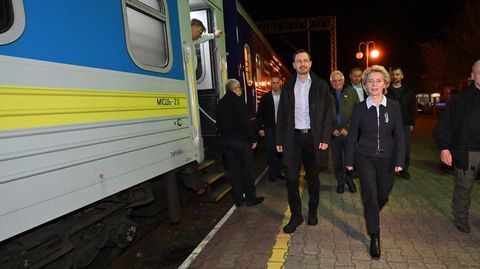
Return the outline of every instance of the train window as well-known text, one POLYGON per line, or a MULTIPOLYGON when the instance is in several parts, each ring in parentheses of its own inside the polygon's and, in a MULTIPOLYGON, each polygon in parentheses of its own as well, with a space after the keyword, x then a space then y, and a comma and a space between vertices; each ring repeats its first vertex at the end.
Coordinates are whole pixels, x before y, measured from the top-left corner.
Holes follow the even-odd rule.
POLYGON ((257 53, 255 58, 256 68, 256 77, 257 81, 262 81, 263 66, 261 56, 258 54, 257 53))
POLYGON ((251 51, 249 46, 247 45, 249 44, 245 44, 244 47, 244 54, 245 70, 245 74, 248 86, 252 86, 253 82, 253 74, 251 58, 251 51))
POLYGON ((25 15, 24 11, 23 0, 0 0, 0 45, 11 43, 19 38, 23 32, 25 27, 25 15))
POLYGON ((167 72, 171 66, 172 62, 171 58, 172 56, 170 42, 168 18, 168 13, 164 0, 124 0, 124 15, 127 46, 131 57, 137 66, 146 70, 161 72, 167 72))

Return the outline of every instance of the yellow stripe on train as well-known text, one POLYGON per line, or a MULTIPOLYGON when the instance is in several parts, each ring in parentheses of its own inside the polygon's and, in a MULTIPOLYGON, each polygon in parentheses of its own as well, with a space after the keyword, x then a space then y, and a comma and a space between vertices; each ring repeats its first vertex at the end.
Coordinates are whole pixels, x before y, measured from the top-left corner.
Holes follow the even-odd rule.
POLYGON ((131 92, 96 90, 66 89, 35 87, 0 86, 0 130, 5 130, 64 125, 110 121, 127 120, 171 116, 184 116, 188 114, 188 100, 186 94, 153 93, 149 92, 131 92))

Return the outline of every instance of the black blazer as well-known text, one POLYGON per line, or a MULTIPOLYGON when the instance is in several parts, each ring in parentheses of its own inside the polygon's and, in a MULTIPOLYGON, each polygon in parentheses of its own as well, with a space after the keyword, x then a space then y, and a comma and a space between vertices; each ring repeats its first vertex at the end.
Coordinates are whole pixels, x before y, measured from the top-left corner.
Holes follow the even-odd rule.
MULTIPOLYGON (((329 91, 329 87, 325 80, 317 76, 312 72, 310 72, 311 82, 311 86, 309 92, 309 109, 311 129, 312 133, 317 164, 321 165, 327 162, 328 158, 328 150, 319 150, 318 146, 320 142, 330 144, 331 134, 335 119, 336 121, 334 100, 329 91)), ((276 142, 277 146, 283 146, 283 162, 288 165, 294 160, 294 156, 293 152, 295 140, 295 99, 294 88, 297 76, 296 74, 287 80, 281 94, 277 115, 276 136, 276 142)))
POLYGON ((254 126, 249 119, 247 106, 242 98, 237 96, 234 92, 228 91, 219 101, 217 105, 216 118, 217 116, 217 129, 222 139, 240 141, 253 143, 257 141, 257 138, 254 126))
MULTIPOLYGON (((408 87, 402 84, 402 90, 398 101, 400 104, 402 113, 403 123, 405 125, 414 126, 416 121, 416 104, 415 95, 412 90, 408 87)), ((391 99, 396 100, 392 84, 387 91, 386 97, 391 99)))
POLYGON ((360 154, 372 157, 376 156, 383 158, 394 156, 395 166, 404 166, 406 148, 405 141, 401 110, 398 102, 391 99, 387 99, 387 106, 380 105, 380 111, 377 124, 377 113, 376 109, 373 105, 368 110, 366 100, 356 104, 353 110, 350 129, 347 139, 346 154, 346 166, 354 166, 354 154, 360 154))
POLYGON ((270 128, 274 128, 275 126, 275 109, 272 90, 266 94, 264 95, 263 95, 260 101, 256 116, 256 121, 257 129, 262 131, 265 127, 270 128))

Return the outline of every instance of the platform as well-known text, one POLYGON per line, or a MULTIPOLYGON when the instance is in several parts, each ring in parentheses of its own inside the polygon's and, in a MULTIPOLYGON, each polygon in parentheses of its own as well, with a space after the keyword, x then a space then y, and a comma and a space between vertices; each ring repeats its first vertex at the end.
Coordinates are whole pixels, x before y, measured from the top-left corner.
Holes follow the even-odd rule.
MULTIPOLYGON (((266 179, 260 180, 257 186, 258 195, 266 197, 264 203, 255 207, 232 207, 229 217, 225 217, 184 263, 180 268, 236 268, 285 268, 289 269, 306 268, 473 268, 480 268, 480 183, 474 186, 470 211, 470 224, 473 231, 469 234, 461 233, 454 226, 450 208, 453 186, 453 177, 449 170, 443 169, 439 164, 439 153, 431 137, 431 131, 436 119, 429 117, 419 117, 414 133, 412 145, 412 163, 410 168, 411 180, 407 180, 396 177, 390 200, 380 214, 382 257, 377 262, 371 259, 368 252, 369 238, 366 232, 360 193, 349 193, 339 194, 335 193, 336 183, 330 170, 321 171, 320 178, 321 182, 320 205, 318 210, 319 222, 317 226, 309 226, 304 223, 291 235, 285 234, 281 231, 289 218, 285 180, 270 182, 266 179)), ((305 189, 302 196, 304 217, 307 213, 308 193, 305 189)))

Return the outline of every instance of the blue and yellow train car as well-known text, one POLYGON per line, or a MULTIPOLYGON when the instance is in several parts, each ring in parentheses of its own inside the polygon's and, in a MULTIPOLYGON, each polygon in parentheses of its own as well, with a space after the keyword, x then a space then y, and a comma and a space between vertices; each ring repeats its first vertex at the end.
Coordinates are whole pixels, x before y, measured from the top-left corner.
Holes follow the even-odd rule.
MULTIPOLYGON (((6 240, 21 233, 189 163, 202 160, 203 153, 197 93, 191 56, 190 3, 185 0, 86 0, 82 1, 64 0, 39 1, 31 0, 1 0, 0 6, 0 241, 6 240)), ((204 1, 219 28, 223 25, 222 1, 204 1)), ((225 46, 222 38, 215 42, 217 59, 225 59, 225 46)), ((218 75, 216 84, 223 85, 223 76, 218 75)), ((219 64, 218 73, 225 72, 219 64)))

